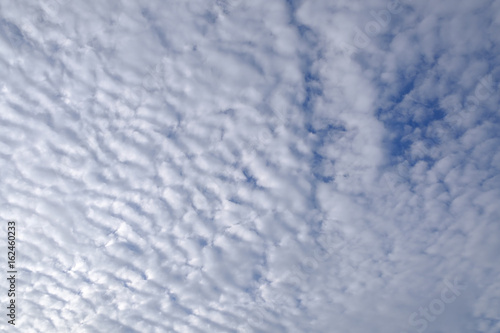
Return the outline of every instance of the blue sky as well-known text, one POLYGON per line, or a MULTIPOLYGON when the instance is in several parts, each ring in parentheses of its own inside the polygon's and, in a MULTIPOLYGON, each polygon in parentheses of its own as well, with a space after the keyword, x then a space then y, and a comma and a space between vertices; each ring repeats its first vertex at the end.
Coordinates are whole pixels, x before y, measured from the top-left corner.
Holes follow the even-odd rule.
MULTIPOLYGON (((28 332, 291 332, 496 333, 500 331, 500 246, 499 55, 500 1, 322 0, 105 1, 43 0, 3 3, 0 8, 0 217, 18 223, 19 314, 15 328, 0 320, 0 330, 28 332)), ((0 284, 2 296, 7 294, 7 284, 0 284)))

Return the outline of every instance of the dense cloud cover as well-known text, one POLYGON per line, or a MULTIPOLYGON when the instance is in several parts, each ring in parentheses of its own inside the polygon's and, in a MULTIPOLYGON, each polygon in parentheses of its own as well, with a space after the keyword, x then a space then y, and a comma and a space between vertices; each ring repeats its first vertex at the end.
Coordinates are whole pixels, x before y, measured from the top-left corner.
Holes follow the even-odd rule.
MULTIPOLYGON (((1 319, 0 330, 12 332, 292 332, 496 333, 500 331, 500 174, 499 100, 500 64, 500 2, 487 0, 358 0, 252 0, 136 1, 27 0, 4 2, 0 5, 0 219, 17 221, 18 317, 15 328, 1 319)), ((0 293, 6 296, 8 287, 2 283, 0 293)))

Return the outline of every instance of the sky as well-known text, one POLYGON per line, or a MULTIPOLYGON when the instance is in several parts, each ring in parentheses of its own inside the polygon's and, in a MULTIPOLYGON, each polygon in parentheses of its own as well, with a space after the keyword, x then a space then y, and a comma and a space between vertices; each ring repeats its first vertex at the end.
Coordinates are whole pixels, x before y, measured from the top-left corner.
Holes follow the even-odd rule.
POLYGON ((482 0, 250 0, 87 0, 19 0, 0 3, 0 218, 2 225, 3 271, 7 272, 7 221, 16 221, 16 326, 7 323, 7 273, 2 273, 0 332, 171 332, 446 333, 500 333, 500 93, 500 1, 482 0))

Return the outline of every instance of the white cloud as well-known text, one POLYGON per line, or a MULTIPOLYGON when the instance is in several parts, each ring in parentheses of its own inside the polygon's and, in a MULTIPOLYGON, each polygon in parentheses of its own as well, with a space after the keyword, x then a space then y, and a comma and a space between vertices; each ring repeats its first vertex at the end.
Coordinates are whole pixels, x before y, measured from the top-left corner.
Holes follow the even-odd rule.
MULTIPOLYGON (((434 2, 392 1, 266 1, 116 2, 62 1, 4 3, 0 25, 0 54, 2 77, 0 100, 0 215, 3 220, 17 220, 18 316, 15 329, 21 332, 332 332, 416 332, 425 323, 427 331, 490 332, 497 330, 498 266, 498 171, 500 167, 498 129, 498 4, 490 1, 434 2), (440 303, 442 289, 457 278, 468 288, 431 321, 418 308, 440 303)), ((3 319, 1 329, 13 329, 3 319)))

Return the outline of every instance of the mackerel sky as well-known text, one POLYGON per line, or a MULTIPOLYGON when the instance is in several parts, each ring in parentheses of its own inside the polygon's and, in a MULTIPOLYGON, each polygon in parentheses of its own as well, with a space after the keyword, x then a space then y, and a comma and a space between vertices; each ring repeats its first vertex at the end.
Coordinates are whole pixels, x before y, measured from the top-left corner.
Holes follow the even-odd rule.
POLYGON ((500 333, 500 0, 24 0, 0 2, 0 208, 2 256, 0 294, 2 332, 225 333, 345 333, 500 333), (16 221, 16 326, 7 323, 7 221, 16 221))

